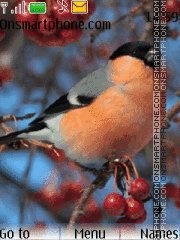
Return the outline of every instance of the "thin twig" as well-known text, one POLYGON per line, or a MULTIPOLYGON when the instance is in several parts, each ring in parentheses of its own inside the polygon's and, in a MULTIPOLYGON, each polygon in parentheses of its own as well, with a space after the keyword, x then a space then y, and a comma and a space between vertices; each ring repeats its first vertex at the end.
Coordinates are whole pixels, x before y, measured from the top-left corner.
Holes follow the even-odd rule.
POLYGON ((4 123, 2 123, 4 122, 0 123, 0 127, 5 133, 6 134, 7 134, 13 131, 13 129, 9 127, 4 123))
MULTIPOLYGON (((137 15, 141 9, 143 9, 146 4, 150 2, 147 0, 142 0, 142 1, 137 7, 133 7, 129 12, 121 16, 115 20, 116 21, 111 22, 111 30, 112 28, 113 27, 121 21, 127 18, 128 17, 132 17, 137 15)), ((91 38, 91 42, 94 42, 96 38, 98 35, 108 29, 99 29, 101 30, 97 29, 99 30, 95 30, 90 34, 91 38)))
POLYGON ((140 39, 142 41, 149 41, 150 40, 150 36, 152 36, 153 25, 152 22, 147 22, 145 26, 144 32, 143 33, 140 39))
POLYGON ((68 227, 69 228, 73 227, 77 222, 79 218, 84 212, 84 208, 89 198, 95 190, 99 188, 103 188, 109 179, 112 173, 113 173, 112 169, 109 169, 109 164, 107 164, 105 168, 100 170, 99 169, 99 173, 95 180, 91 183, 89 187, 85 188, 74 210, 72 214, 71 218, 69 222, 68 227))
POLYGON ((15 121, 19 121, 31 118, 36 114, 34 113, 27 113, 29 114, 25 114, 24 116, 16 116, 12 115, 0 116, 0 123, 5 122, 17 120, 15 121))

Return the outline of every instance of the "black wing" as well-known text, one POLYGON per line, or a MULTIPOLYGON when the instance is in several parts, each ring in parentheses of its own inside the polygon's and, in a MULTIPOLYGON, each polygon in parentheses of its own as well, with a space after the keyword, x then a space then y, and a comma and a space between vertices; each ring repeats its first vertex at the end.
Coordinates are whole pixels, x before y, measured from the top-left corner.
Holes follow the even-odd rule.
POLYGON ((39 117, 32 121, 29 125, 33 125, 42 121, 50 116, 54 114, 56 114, 71 110, 72 109, 79 108, 85 106, 89 104, 93 101, 95 97, 87 97, 82 95, 77 97, 78 104, 77 105, 70 102, 68 98, 68 94, 65 94, 58 99, 47 108, 45 110, 39 117))
POLYGON ((72 108, 72 106, 68 100, 67 98, 68 94, 66 94, 62 96, 53 103, 47 108, 45 109, 44 114, 53 114, 61 112, 68 110, 72 108))
POLYGON ((80 81, 73 87, 71 89, 69 93, 64 95, 57 100, 52 104, 36 119, 30 123, 31 127, 34 124, 42 121, 54 114, 58 114, 73 109, 83 107, 92 103, 93 100, 109 87, 113 85, 112 83, 107 76, 108 69, 106 65, 105 67, 104 67, 93 72, 86 77, 84 78, 80 81))

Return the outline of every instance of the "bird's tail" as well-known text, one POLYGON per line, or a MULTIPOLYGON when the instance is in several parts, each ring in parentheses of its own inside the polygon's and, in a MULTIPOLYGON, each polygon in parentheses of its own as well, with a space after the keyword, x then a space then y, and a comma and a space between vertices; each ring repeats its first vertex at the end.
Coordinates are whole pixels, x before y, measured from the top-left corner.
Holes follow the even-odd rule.
POLYGON ((44 129, 45 128, 47 128, 47 125, 43 122, 39 122, 41 123, 38 123, 22 130, 10 133, 10 134, 0 137, 0 145, 5 144, 9 144, 15 141, 27 138, 36 139, 35 134, 31 135, 33 133, 37 133, 37 137, 39 133, 39 131, 40 131, 44 129))
POLYGON ((5 144, 9 144, 13 142, 22 139, 17 137, 19 136, 17 135, 21 135, 19 134, 24 133, 23 129, 22 131, 13 132, 1 137, 0 138, 0 145, 5 144))

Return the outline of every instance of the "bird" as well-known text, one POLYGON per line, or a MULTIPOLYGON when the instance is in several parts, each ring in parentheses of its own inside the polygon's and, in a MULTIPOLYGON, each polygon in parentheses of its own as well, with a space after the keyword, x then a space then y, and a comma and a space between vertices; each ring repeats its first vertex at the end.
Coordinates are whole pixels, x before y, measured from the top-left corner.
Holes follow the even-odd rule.
POLYGON ((107 162, 108 157, 113 151, 119 156, 127 155, 133 158, 152 138, 153 108, 152 104, 153 100, 153 79, 154 57, 154 51, 151 44, 143 41, 126 42, 116 49, 110 56, 106 65, 91 73, 78 82, 71 88, 69 92, 62 96, 45 109, 46 110, 30 123, 28 127, 22 130, 0 137, 0 144, 7 144, 21 139, 44 141, 51 143, 57 148, 65 152, 66 156, 81 165, 85 166, 98 168, 107 162))

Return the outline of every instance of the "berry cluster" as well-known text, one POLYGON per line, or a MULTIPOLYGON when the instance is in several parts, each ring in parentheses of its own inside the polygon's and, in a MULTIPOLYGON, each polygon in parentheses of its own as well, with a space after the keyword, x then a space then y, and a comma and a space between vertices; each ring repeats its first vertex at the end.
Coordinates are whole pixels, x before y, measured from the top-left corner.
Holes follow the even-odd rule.
POLYGON ((166 186, 166 194, 167 198, 169 198, 174 201, 175 205, 179 210, 180 206, 180 187, 179 187, 172 183, 167 183, 166 186))
MULTIPOLYGON (((59 211, 63 209, 64 209, 67 204, 75 204, 78 200, 79 199, 82 192, 82 185, 78 182, 68 181, 70 182, 62 183, 60 186, 58 190, 54 188, 51 192, 49 188, 50 187, 46 187, 37 192, 34 197, 34 201, 41 202, 47 205, 48 208, 52 211, 57 213, 59 211)), ((85 211, 84 215, 81 216, 79 220, 80 223, 88 223, 99 222, 102 218, 101 210, 99 208, 98 204, 91 198, 86 205, 85 211)))
POLYGON ((132 160, 128 159, 130 160, 132 165, 135 172, 136 178, 134 179, 131 178, 129 167, 124 163, 119 162, 119 164, 122 164, 125 169, 126 175, 126 189, 125 189, 128 195, 127 199, 122 195, 116 192, 111 193, 107 195, 104 201, 103 206, 104 210, 110 215, 114 216, 118 216, 122 217, 116 222, 121 223, 139 223, 143 222, 146 218, 146 210, 145 210, 143 201, 147 199, 149 197, 150 191, 150 186, 147 180, 139 177, 136 169, 134 164, 133 164, 132 160))
MULTIPOLYGON (((72 14, 71 11, 71 0, 67 0, 68 7, 67 8, 68 12, 66 11, 65 11, 60 14, 59 11, 60 7, 57 2, 56 0, 46 0, 47 6, 47 13, 45 14, 30 14, 27 10, 28 6, 31 1, 32 0, 26 0, 26 13, 24 14, 18 14, 16 18, 17 21, 24 22, 22 21, 27 21, 31 23, 40 22, 41 20, 40 28, 36 29, 28 30, 24 30, 24 32, 26 36, 40 45, 49 46, 63 46, 68 44, 77 40, 81 37, 82 33, 82 29, 69 28, 65 29, 65 28, 58 27, 58 30, 54 25, 57 21, 58 20, 62 22, 67 21, 72 22, 86 21, 94 11, 95 7, 94 2, 94 0, 89 0, 88 3, 88 14, 72 14), (51 30, 49 27, 46 26, 51 26, 51 30), (45 26, 44 22, 46 22, 45 26)), ((34 2, 40 2, 39 0, 35 0, 34 2)))
POLYGON ((52 191, 50 190, 48 186, 42 189, 35 194, 34 199, 35 200, 39 202, 43 202, 53 211, 58 211, 64 207, 67 203, 73 203, 77 201, 81 195, 82 187, 79 182, 66 182, 68 183, 63 183, 58 190, 56 189, 52 189, 52 191))

